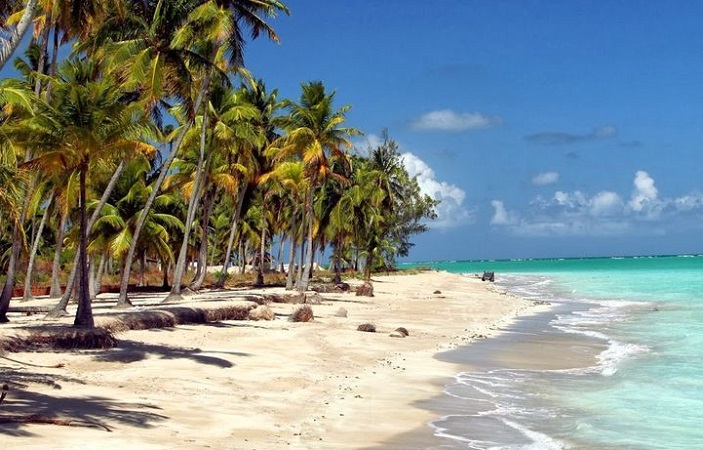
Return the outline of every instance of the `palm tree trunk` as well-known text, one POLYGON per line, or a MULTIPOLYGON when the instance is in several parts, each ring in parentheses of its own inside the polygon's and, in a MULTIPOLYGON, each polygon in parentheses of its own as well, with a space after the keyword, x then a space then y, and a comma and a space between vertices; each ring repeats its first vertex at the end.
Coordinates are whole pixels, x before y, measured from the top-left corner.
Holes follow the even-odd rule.
POLYGON ((285 240, 285 236, 283 233, 280 238, 280 240, 277 253, 276 261, 278 265, 278 270, 281 274, 284 272, 282 259, 282 255, 284 250, 285 240))
POLYGON ((198 268, 199 272, 190 287, 190 289, 195 291, 200 290, 205 279, 207 271, 208 234, 210 219, 214 202, 214 192, 210 192, 206 197, 203 208, 203 216, 201 222, 201 242, 199 255, 198 268))
POLYGON ((168 270, 170 263, 171 262, 162 261, 163 278, 162 289, 166 290, 170 290, 170 287, 168 281, 168 270))
POLYGON ((78 328, 94 328, 94 321, 89 290, 88 266, 87 255, 88 228, 86 198, 86 182, 87 160, 80 169, 80 237, 79 252, 79 274, 78 297, 78 308, 74 322, 74 326, 78 328))
POLYGON ((23 300, 27 301, 33 298, 31 291, 31 282, 34 262, 38 249, 40 240, 49 214, 49 210, 54 198, 54 193, 52 192, 48 200, 45 210, 43 214, 35 237, 32 246, 30 253, 29 260, 26 272, 23 300))
POLYGON ((248 245, 248 241, 241 241, 240 244, 240 274, 244 274, 246 270, 247 261, 248 245))
MULTIPOLYGON (((66 314, 66 308, 71 297, 79 263, 79 252, 74 257, 73 265, 68 278, 64 292, 56 306, 47 314, 47 318, 55 318, 66 314)), ((122 160, 117 167, 100 199, 99 203, 92 214, 87 228, 91 230, 99 216, 102 209, 107 202, 123 171, 126 166, 126 160, 122 160)))
POLYGON ((56 239, 56 246, 52 266, 51 288, 50 289, 49 298, 60 298, 62 295, 60 284, 60 270, 61 256, 67 216, 63 211, 60 211, 59 229, 57 230, 56 239))
POLYGON ((29 28, 33 19, 38 2, 38 0, 28 0, 24 12, 15 29, 10 36, 9 39, 0 39, 0 71, 2 69, 19 45, 23 37, 29 28))
POLYGON ((225 254, 222 271, 215 285, 218 288, 223 288, 227 277, 228 269, 231 260, 231 255, 236 234, 236 231, 248 185, 249 184, 243 181, 238 193, 237 204, 233 213, 227 247, 225 254))
MULTIPOLYGON (((9 321, 6 315, 8 310, 11 299, 14 286, 14 281, 16 273, 17 260, 19 256, 21 245, 17 244, 12 246, 6 274, 6 281, 1 294, 0 295, 0 323, 5 323, 9 321)), ((13 227, 13 242, 17 243, 20 238, 20 225, 16 223, 13 227)))
MULTIPOLYGON (((12 243, 5 284, 0 295, 0 323, 8 322, 6 315, 10 304, 14 288, 16 272, 21 249, 26 243, 26 237, 22 228, 23 227, 31 196, 28 194, 25 198, 19 216, 13 226, 12 243)), ((36 179, 33 179, 27 187, 25 192, 29 193, 33 191, 36 179)), ((31 160, 31 155, 29 151, 25 156, 25 162, 31 160)))
POLYGON ((306 270, 304 270, 300 279, 300 283, 298 284, 297 289, 300 293, 306 291, 308 287, 310 275, 312 268, 314 245, 314 227, 313 198, 313 188, 310 186, 306 206, 308 218, 308 232, 306 254, 305 262, 306 270))
POLYGON ((264 218, 262 226, 260 244, 259 254, 259 258, 257 270, 257 276, 255 286, 264 286, 264 268, 266 252, 265 253, 266 245, 266 231, 265 220, 264 218))
MULTIPOLYGON (((184 125, 176 140, 174 145, 175 151, 171 151, 169 155, 163 163, 163 167, 157 179, 152 187, 152 191, 146 201, 144 207, 138 216, 132 238, 133 239, 125 259, 125 266, 122 274, 120 286, 120 291, 117 306, 123 306, 130 305, 127 292, 130 276, 131 267, 135 254, 138 240, 145 223, 146 219, 161 188, 184 139, 185 135, 193 124, 194 120, 190 118, 184 125)), ((195 103, 194 110, 198 111, 202 105, 205 95, 209 88, 211 76, 209 71, 202 84, 195 103)), ((177 284, 175 277, 173 284, 177 284)))
POLYGON ((285 290, 292 290, 294 286, 294 278, 295 260, 296 246, 295 237, 294 234, 291 238, 291 245, 290 249, 288 267, 286 281, 286 285, 285 290))
POLYGON ((91 294, 91 298, 96 298, 100 293, 102 285, 102 278, 104 273, 107 257, 107 252, 103 252, 100 259, 96 272, 92 278, 91 294))
POLYGON ((203 168, 207 165, 205 159, 205 152, 207 125, 207 101, 205 101, 206 106, 203 112, 203 116, 201 130, 200 152, 194 178, 194 188, 189 202, 183 238, 175 270, 173 276, 173 282, 170 293, 163 301, 166 303, 182 301, 181 288, 182 281, 185 274, 186 268, 190 234, 192 229, 192 225, 195 219, 195 214, 200 201, 205 183, 203 173, 203 168))

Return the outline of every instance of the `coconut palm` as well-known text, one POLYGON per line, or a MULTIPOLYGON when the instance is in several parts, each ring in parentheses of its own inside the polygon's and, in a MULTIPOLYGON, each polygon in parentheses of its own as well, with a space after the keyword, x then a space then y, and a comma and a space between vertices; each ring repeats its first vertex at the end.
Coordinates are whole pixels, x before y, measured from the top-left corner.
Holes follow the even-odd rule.
MULTIPOLYGON (((136 79, 144 83, 147 73, 158 75, 150 79, 162 80, 163 67, 169 58, 156 58, 163 50, 179 49, 181 45, 188 52, 188 58, 180 59, 190 65, 178 63, 173 66, 185 81, 189 81, 193 76, 189 70, 194 70, 196 75, 204 75, 192 108, 185 108, 191 113, 176 141, 175 150, 164 162, 166 169, 170 168, 187 130, 193 124, 195 113, 199 110, 208 93, 212 71, 200 71, 202 64, 208 65, 212 68, 215 61, 222 61, 219 57, 223 51, 232 54, 230 60, 236 63, 241 61, 243 42, 242 27, 251 29, 252 38, 256 38, 262 31, 266 31, 271 39, 277 40, 276 35, 261 17, 274 17, 278 11, 288 12, 283 4, 273 0, 244 0, 234 1, 222 0, 216 4, 227 10, 231 19, 227 34, 212 34, 218 28, 211 26, 199 27, 208 23, 199 15, 204 11, 191 8, 196 6, 186 0, 168 1, 160 0, 152 15, 144 15, 154 19, 147 28, 152 34, 165 37, 157 40, 153 39, 145 41, 141 48, 128 40, 121 42, 121 54, 129 57, 121 59, 131 62, 132 71, 136 70, 136 79), (162 16, 162 12, 174 7, 179 13, 162 16), (209 48, 209 55, 197 54, 196 49, 209 48), (150 73, 143 69, 149 67, 155 67, 150 73), (166 30, 165 36, 159 31, 166 30), (189 22, 181 23, 184 18, 189 22), (141 52, 133 50, 143 48, 141 52)), ((127 288, 130 270, 135 251, 133 246, 127 253, 125 271, 121 279, 120 301, 127 301, 127 288)), ((139 236, 145 220, 145 216, 163 182, 167 171, 156 181, 155 190, 147 200, 144 214, 140 216, 135 231, 135 240, 139 236)), ((178 97, 188 105, 193 97, 190 91, 191 82, 187 82, 188 91, 178 97)), ((166 100, 164 96, 152 96, 153 101, 166 100)), ((241 63, 228 69, 235 70, 240 69, 241 63)), ((178 56, 169 50, 165 55, 178 56)), ((211 7, 212 2, 208 2, 207 9, 211 7)), ((166 87, 174 85, 161 83, 166 87)))
POLYGON ((49 80, 53 92, 51 102, 38 102, 37 107, 38 114, 26 123, 25 145, 38 151, 37 156, 28 165, 50 172, 56 171, 77 172, 79 179, 80 236, 78 250, 79 257, 78 310, 74 323, 77 327, 94 327, 88 285, 88 261, 87 257, 88 235, 87 203, 89 199, 87 190, 89 173, 94 165, 100 165, 114 160, 115 156, 138 152, 150 152, 154 149, 142 141, 147 130, 139 104, 125 102, 123 89, 110 78, 101 77, 95 63, 80 59, 70 59, 60 67, 58 77, 49 80))
POLYGON ((331 164, 336 161, 344 166, 349 162, 345 149, 352 147, 348 137, 359 134, 358 130, 341 126, 345 121, 345 115, 351 106, 345 105, 337 110, 333 109, 334 92, 328 94, 322 82, 302 83, 302 91, 299 103, 289 103, 290 119, 288 126, 288 133, 281 141, 281 145, 274 157, 277 160, 288 158, 295 155, 303 162, 307 181, 305 200, 305 217, 307 237, 305 267, 297 285, 298 290, 303 291, 307 289, 313 256, 315 232, 315 217, 313 207, 315 190, 331 177, 343 181, 344 177, 331 171, 331 164))

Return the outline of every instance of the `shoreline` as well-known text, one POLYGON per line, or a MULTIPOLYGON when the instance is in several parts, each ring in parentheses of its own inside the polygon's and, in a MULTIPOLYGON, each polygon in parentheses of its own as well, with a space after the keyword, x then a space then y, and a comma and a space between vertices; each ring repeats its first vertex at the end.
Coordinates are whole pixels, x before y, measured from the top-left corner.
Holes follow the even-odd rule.
MULTIPOLYGON (((101 429, 25 424, 0 431, 0 442, 10 438, 14 447, 49 445, 54 448, 89 448, 99 442, 101 448, 186 448, 211 446, 215 448, 372 448, 394 440, 405 433, 426 426, 436 415, 418 405, 440 394, 443 386, 463 366, 438 359, 436 355, 487 336, 494 336, 517 317, 540 310, 534 301, 506 295, 480 279, 443 272, 424 272, 419 274, 373 277, 375 298, 357 297, 352 294, 323 294, 323 304, 312 305, 316 320, 309 323, 291 323, 284 319, 299 305, 270 304, 278 319, 273 321, 231 321, 198 325, 180 325, 171 329, 128 331, 115 335, 121 344, 116 349, 50 353, 21 353, 10 355, 18 360, 45 365, 64 364, 63 368, 30 369, 36 378, 54 383, 28 382, 25 388, 14 387, 0 410, 28 412, 37 407, 54 416, 71 420, 71 413, 107 425, 112 433, 101 429), (411 333, 407 338, 392 338, 388 334, 401 325, 411 333), (361 323, 375 323, 377 333, 355 331, 361 323), (347 318, 335 315, 342 307, 348 311, 347 318)), ((22 368, 7 376, 18 376, 22 368)))

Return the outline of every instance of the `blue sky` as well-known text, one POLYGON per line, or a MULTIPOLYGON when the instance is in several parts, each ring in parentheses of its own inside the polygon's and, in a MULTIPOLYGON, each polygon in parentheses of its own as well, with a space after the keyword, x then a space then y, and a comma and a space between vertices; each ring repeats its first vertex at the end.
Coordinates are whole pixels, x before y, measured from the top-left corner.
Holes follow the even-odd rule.
POLYGON ((703 2, 633 1, 443 0, 436 2, 398 0, 366 1, 288 0, 291 16, 281 16, 272 22, 282 41, 278 46, 262 39, 246 45, 246 66, 271 89, 278 88, 281 97, 298 98, 301 81, 322 80, 329 89, 335 89, 338 105, 352 105, 347 122, 366 134, 354 143, 361 152, 375 142, 384 127, 400 145, 408 171, 417 176, 425 192, 442 201, 430 231, 412 240, 416 243, 409 261, 689 253, 703 253, 703 61, 703 2))
POLYGON ((291 15, 273 21, 281 39, 280 45, 257 41, 247 47, 247 66, 271 88, 278 87, 282 96, 297 98, 300 82, 319 79, 336 92, 338 104, 350 104, 349 124, 366 132, 365 141, 356 142, 360 150, 376 140, 384 127, 400 145, 409 171, 417 175, 426 192, 443 201, 431 231, 417 238, 410 260, 590 256, 703 252, 703 190, 701 158, 703 147, 703 2, 632 1, 614 2, 568 1, 444 0, 434 3, 396 0, 336 2, 309 0, 289 3, 291 15))

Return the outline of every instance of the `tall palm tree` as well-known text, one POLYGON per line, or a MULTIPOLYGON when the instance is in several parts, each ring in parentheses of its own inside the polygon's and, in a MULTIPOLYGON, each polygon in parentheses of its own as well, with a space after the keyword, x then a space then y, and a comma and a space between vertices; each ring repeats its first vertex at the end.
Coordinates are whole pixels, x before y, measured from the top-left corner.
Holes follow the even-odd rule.
MULTIPOLYGON (((198 36, 196 32, 203 32, 198 26, 187 26, 189 22, 183 23, 183 19, 197 25, 205 22, 200 15, 201 11, 194 8, 201 5, 194 5, 186 0, 159 0, 151 14, 143 15, 153 19, 147 29, 152 31, 150 35, 162 36, 162 38, 148 40, 140 47, 126 38, 119 44, 120 54, 127 57, 122 59, 129 62, 141 85, 147 80, 145 67, 154 67, 151 73, 158 75, 150 79, 161 80, 165 72, 162 68, 169 60, 168 55, 178 56, 171 51, 172 45, 181 46, 188 52, 188 58, 181 58, 184 63, 175 63, 173 72, 181 74, 180 79, 190 80, 193 76, 189 69, 195 70, 198 75, 205 74, 194 102, 184 126, 175 143, 175 149, 163 163, 167 169, 156 182, 155 190, 147 200, 144 214, 140 215, 135 231, 136 240, 145 222, 145 217, 178 151, 187 130, 193 123, 195 115, 205 100, 209 88, 212 71, 198 71, 202 65, 212 66, 223 50, 232 54, 230 60, 238 64, 229 70, 239 70, 244 42, 242 28, 250 28, 252 38, 256 38, 262 31, 266 31, 270 39, 277 40, 277 36, 262 17, 274 17, 278 11, 288 12, 284 4, 274 0, 222 0, 215 4, 229 11, 233 26, 229 27, 229 32, 223 36, 210 34, 214 27, 206 27, 204 36, 198 36), (162 12, 172 7, 179 11, 164 18, 162 12), (210 48, 210 55, 199 54, 195 51, 204 47, 210 48), (143 48, 141 52, 133 50, 143 48), (209 40, 210 45, 203 45, 209 40), (157 55, 165 56, 160 59, 157 55)), ((127 253, 125 271, 122 276, 120 292, 120 302, 127 302, 127 289, 131 265, 135 252, 135 246, 127 253)), ((177 97, 189 105, 193 96, 189 90, 177 97)), ((159 102, 173 96, 158 96, 159 102)), ((175 87, 170 83, 160 83, 164 86, 175 87)), ((187 82, 185 86, 190 87, 193 83, 187 82)), ((153 102, 158 99, 154 95, 153 102)))
POLYGON ((26 170, 22 170, 18 165, 24 149, 15 143, 13 135, 20 122, 33 114, 33 104, 34 98, 28 85, 18 80, 1 80, 0 85, 0 150, 2 150, 0 161, 2 176, 6 179, 0 193, 0 203, 8 207, 2 209, 8 213, 10 233, 10 249, 7 267, 5 284, 0 295, 0 322, 7 322, 6 314, 8 310, 14 286, 17 264, 20 255, 20 251, 26 243, 23 227, 24 220, 25 190, 31 184, 32 178, 26 170))
POLYGON ((307 181, 305 200, 305 217, 307 233, 305 268, 297 285, 299 291, 307 290, 313 257, 315 232, 315 219, 313 206, 315 190, 331 177, 343 181, 345 177, 331 171, 331 164, 336 161, 343 165, 349 164, 346 149, 351 148, 350 137, 361 133, 354 128, 340 126, 345 122, 345 115, 351 106, 345 105, 336 110, 333 107, 335 93, 327 93, 322 82, 314 81, 302 84, 302 91, 299 103, 289 103, 290 119, 288 126, 288 133, 282 140, 280 149, 274 157, 279 160, 295 155, 303 162, 307 181))
POLYGON ((39 102, 37 106, 38 114, 26 123, 27 133, 26 144, 39 151, 38 155, 27 164, 49 171, 77 171, 79 178, 79 209, 80 215, 78 309, 74 323, 76 327, 93 327, 94 323, 89 295, 87 250, 89 233, 87 216, 88 190, 88 177, 93 165, 113 160, 115 156, 138 152, 150 152, 154 149, 143 141, 147 129, 139 104, 125 102, 123 89, 110 78, 102 77, 95 64, 87 60, 71 59, 62 64, 57 78, 49 80, 53 92, 51 102, 39 102))

